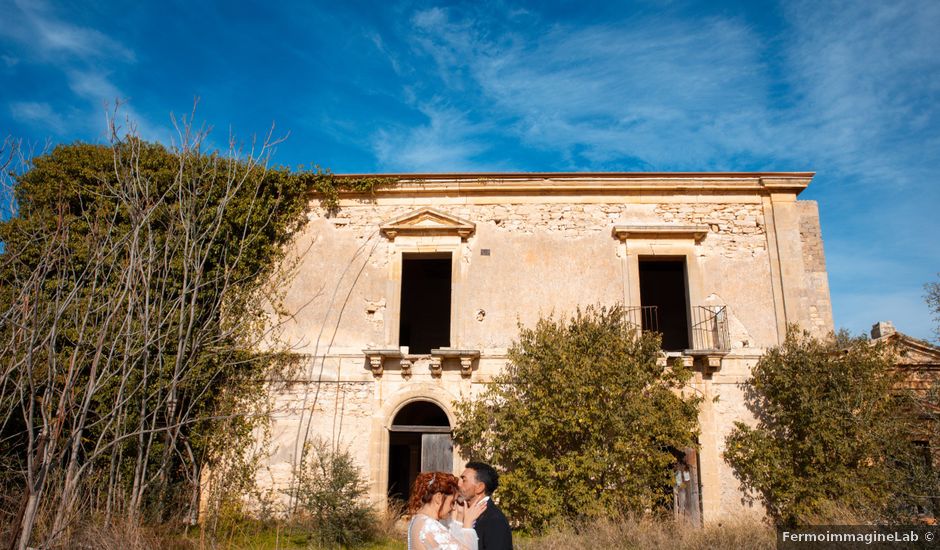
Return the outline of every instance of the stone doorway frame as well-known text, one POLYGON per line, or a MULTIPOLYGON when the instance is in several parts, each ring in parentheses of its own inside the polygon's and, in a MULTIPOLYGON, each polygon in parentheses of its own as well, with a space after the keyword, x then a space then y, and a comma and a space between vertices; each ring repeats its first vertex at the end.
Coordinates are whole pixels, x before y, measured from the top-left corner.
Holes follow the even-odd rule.
MULTIPOLYGON (((438 406, 447 417, 451 428, 456 424, 451 405, 458 397, 436 383, 419 382, 406 385, 386 398, 372 419, 372 435, 370 439, 371 459, 370 463, 371 497, 381 511, 387 506, 387 499, 390 435, 395 416, 407 405, 416 401, 426 401, 438 406)), ((454 447, 452 472, 456 471, 463 464, 458 447, 454 447)))

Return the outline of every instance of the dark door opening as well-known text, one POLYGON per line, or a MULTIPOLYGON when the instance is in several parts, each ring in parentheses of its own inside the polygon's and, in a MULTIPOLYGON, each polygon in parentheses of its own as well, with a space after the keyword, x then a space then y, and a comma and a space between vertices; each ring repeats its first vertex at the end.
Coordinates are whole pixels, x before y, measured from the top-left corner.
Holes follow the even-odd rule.
POLYGON ((396 414, 390 429, 389 452, 388 493, 389 497, 407 501, 410 496, 410 490, 419 472, 426 471, 451 471, 453 467, 453 444, 450 425, 446 413, 435 404, 427 401, 415 401, 405 406, 396 414))
POLYGON ((449 253, 442 255, 404 255, 402 262, 402 279, 399 336, 399 346, 408 346, 410 354, 429 354, 432 349, 450 346, 451 287, 451 257, 449 253))
MULTIPOLYGON (((662 349, 666 351, 682 351, 691 347, 689 341, 687 291, 685 267, 684 259, 641 259, 639 261, 640 296, 642 306, 655 306, 658 323, 658 329, 662 334, 662 349)), ((645 331, 651 327, 643 326, 645 331)))

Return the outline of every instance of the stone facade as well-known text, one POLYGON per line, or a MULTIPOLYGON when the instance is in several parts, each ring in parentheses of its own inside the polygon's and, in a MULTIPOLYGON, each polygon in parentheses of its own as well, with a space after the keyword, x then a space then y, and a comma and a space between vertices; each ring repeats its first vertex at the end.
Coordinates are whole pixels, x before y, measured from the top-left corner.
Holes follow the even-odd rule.
MULTIPOLYGON (((438 405, 453 426, 452 403, 461 397, 476 395, 504 366, 519 323, 531 326, 543 314, 568 314, 581 304, 640 306, 643 263, 664 258, 683 266, 689 347, 674 352, 696 368, 694 387, 705 397, 700 416, 701 434, 696 466, 703 517, 706 523, 746 508, 737 480, 721 458, 724 438, 736 420, 750 421, 740 385, 765 349, 781 342, 788 323, 797 323, 821 335, 833 329, 818 213, 815 203, 795 199, 813 177, 807 173, 695 174, 518 174, 398 175, 399 183, 366 196, 344 195, 332 216, 316 206, 303 233, 295 241, 297 276, 286 285, 285 308, 294 315, 281 334, 306 361, 290 388, 276 395, 277 412, 271 435, 275 444, 264 475, 273 487, 287 486, 299 443, 314 433, 348 447, 369 477, 372 498, 383 503, 390 481, 390 438, 396 413, 417 400, 438 405), (425 354, 402 353, 399 326, 402 304, 403 261, 416 255, 451 259, 449 345, 425 354), (716 327, 719 320, 725 337, 700 327, 716 327)), ((455 472, 462 465, 458 450, 452 458, 455 472)))

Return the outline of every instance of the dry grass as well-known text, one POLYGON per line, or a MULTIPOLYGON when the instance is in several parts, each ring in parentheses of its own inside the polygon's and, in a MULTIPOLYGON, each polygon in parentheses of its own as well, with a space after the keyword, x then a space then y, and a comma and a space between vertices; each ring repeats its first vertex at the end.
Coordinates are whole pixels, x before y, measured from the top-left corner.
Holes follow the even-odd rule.
POLYGON ((710 550, 716 548, 733 548, 737 550, 770 550, 776 547, 775 530, 756 519, 743 517, 726 521, 700 529, 680 522, 628 518, 623 520, 603 519, 581 524, 559 526, 538 537, 514 536, 514 547, 520 550, 557 550, 577 548, 643 549, 668 548, 683 550, 710 550))
MULTIPOLYGON (((584 523, 560 525, 538 536, 514 533, 514 547, 518 550, 563 550, 589 548, 650 550, 660 548, 684 550, 710 550, 714 548, 732 548, 736 550, 770 550, 775 548, 775 531, 755 517, 739 517, 700 529, 687 524, 646 518, 629 518, 624 520, 602 519, 584 523)), ((321 548, 308 535, 280 523, 249 522, 217 538, 207 537, 200 544, 198 528, 185 533, 171 526, 152 528, 129 524, 106 525, 89 522, 74 529, 67 547, 80 549, 123 550, 194 550, 211 549, 286 550, 321 548)), ((382 517, 376 528, 378 536, 375 542, 361 546, 359 550, 405 550, 405 535, 399 510, 393 509, 382 517)))
POLYGON ((407 506, 404 502, 394 499, 390 499, 384 513, 380 514, 380 520, 377 529, 377 538, 380 540, 405 540, 407 536, 407 522, 404 520, 407 506))
POLYGON ((75 528, 72 532, 72 536, 67 543, 67 548, 97 550, 194 550, 197 546, 197 541, 191 540, 180 534, 178 529, 167 526, 160 528, 145 527, 128 522, 106 525, 99 523, 89 523, 75 528))

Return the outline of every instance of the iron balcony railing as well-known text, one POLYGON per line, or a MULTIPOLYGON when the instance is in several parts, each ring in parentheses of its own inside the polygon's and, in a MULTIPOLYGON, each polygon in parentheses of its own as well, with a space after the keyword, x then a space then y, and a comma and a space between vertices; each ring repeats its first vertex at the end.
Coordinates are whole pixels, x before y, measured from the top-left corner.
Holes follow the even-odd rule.
MULTIPOLYGON (((695 306, 691 308, 692 326, 691 342, 690 349, 696 351, 712 350, 725 351, 730 350, 730 339, 726 306, 695 306)), ((626 308, 628 322, 640 330, 659 332, 658 306, 633 306, 626 308)))
POLYGON ((659 329, 658 320, 657 306, 634 306, 626 308, 627 318, 628 322, 638 329, 644 331, 649 331, 658 332, 659 329))
POLYGON ((697 306, 692 308, 692 350, 713 350, 726 351, 730 350, 730 339, 726 306, 697 306))

